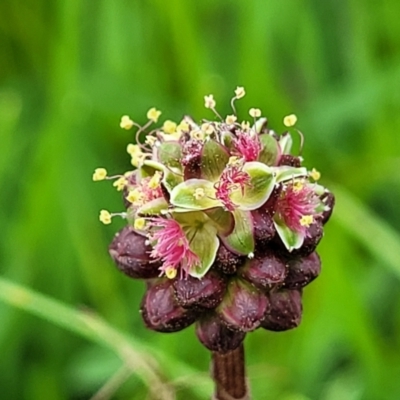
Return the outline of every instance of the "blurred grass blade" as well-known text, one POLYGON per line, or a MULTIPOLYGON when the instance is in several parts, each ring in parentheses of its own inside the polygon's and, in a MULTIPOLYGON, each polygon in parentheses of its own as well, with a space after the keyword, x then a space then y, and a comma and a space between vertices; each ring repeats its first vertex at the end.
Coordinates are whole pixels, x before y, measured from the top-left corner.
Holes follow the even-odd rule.
POLYGON ((376 215, 364 205, 361 201, 354 197, 345 189, 338 185, 329 184, 330 188, 335 195, 337 200, 335 206, 334 217, 347 231, 364 245, 377 259, 382 260, 400 279, 400 252, 393 250, 400 247, 400 234, 383 220, 376 215))
POLYGON ((145 383, 155 398, 165 400, 175 398, 172 388, 167 383, 162 381, 159 375, 158 363, 150 356, 136 350, 141 345, 133 340, 128 338, 110 326, 102 319, 86 311, 77 311, 55 300, 46 297, 22 286, 11 282, 3 278, 0 278, 0 299, 9 304, 29 312, 45 319, 70 331, 97 343, 108 347, 118 355, 130 369, 136 373, 145 383))

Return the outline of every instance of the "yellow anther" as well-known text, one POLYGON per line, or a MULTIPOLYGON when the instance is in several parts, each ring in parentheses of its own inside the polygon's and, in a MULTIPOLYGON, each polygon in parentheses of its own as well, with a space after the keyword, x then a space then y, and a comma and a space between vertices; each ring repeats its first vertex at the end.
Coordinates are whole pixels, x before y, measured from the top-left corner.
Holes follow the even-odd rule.
POLYGON ((110 224, 111 222, 112 215, 106 210, 102 210, 100 211, 99 220, 104 224, 110 224))
POLYGON ((147 113, 147 118, 152 121, 155 122, 157 122, 159 117, 160 117, 161 113, 161 111, 160 111, 153 107, 154 108, 149 109, 149 111, 147 113))
POLYGON ((139 230, 143 230, 146 224, 146 222, 145 218, 137 218, 134 222, 134 229, 139 230))
POLYGON ((244 87, 237 87, 235 90, 235 95, 236 99, 239 99, 245 96, 245 91, 244 87))
POLYGON ((142 151, 139 145, 135 144, 128 144, 127 147, 127 153, 131 155, 131 156, 136 155, 142 152, 142 151))
POLYGON ((302 226, 309 227, 314 221, 314 219, 312 215, 303 215, 299 222, 302 226))
POLYGON ((303 189, 304 185, 305 184, 301 181, 298 180, 293 183, 293 190, 296 192, 298 192, 303 189))
POLYGON ((134 124, 135 123, 131 120, 129 116, 125 115, 121 117, 120 126, 122 128, 127 130, 131 129, 134 124))
POLYGON ((188 123, 187 122, 183 120, 183 121, 179 122, 181 123, 177 126, 177 131, 180 132, 188 132, 190 127, 188 123))
POLYGON ((228 115, 225 120, 226 123, 230 125, 232 125, 237 121, 237 117, 234 115, 228 115))
POLYGON ((249 111, 249 115, 254 118, 262 117, 261 116, 261 110, 257 108, 251 108, 249 111))
POLYGON ((309 172, 309 174, 312 179, 316 181, 320 179, 321 175, 321 173, 314 168, 309 172))
POLYGON ((191 138, 196 140, 200 140, 200 141, 204 140, 205 136, 205 135, 204 131, 196 129, 196 130, 191 131, 190 134, 191 138))
POLYGON ((157 138, 153 137, 155 136, 147 135, 146 138, 145 143, 150 145, 152 148, 157 141, 157 138))
POLYGON ((201 130, 207 135, 211 135, 215 130, 213 125, 209 123, 203 123, 201 126, 201 130))
POLYGON ((104 180, 107 176, 107 170, 104 168, 96 168, 94 172, 92 177, 93 181, 99 181, 104 180))
POLYGON ((241 123, 241 127, 243 131, 248 131, 250 128, 250 123, 248 121, 244 121, 241 123))
POLYGON ((175 267, 170 266, 165 269, 165 274, 168 279, 174 279, 176 277, 177 273, 177 269, 173 268, 175 267))
POLYGON ((148 183, 148 187, 151 189, 157 189, 160 185, 161 180, 162 176, 161 172, 157 171, 156 171, 152 178, 150 179, 148 183))
POLYGON ((138 189, 134 189, 128 193, 128 195, 126 198, 129 202, 135 205, 141 205, 143 201, 144 196, 143 195, 138 189))
POLYGON ((285 117, 284 116, 283 122, 286 127, 291 127, 295 125, 297 121, 297 118, 295 114, 291 114, 285 117))
POLYGON ((228 165, 233 166, 237 165, 241 163, 241 159, 239 157, 235 156, 230 156, 228 161, 228 165))
POLYGON ((205 196, 205 192, 203 188, 196 188, 194 193, 193 196, 196 200, 198 200, 204 197, 205 196))
POLYGON ((204 96, 205 106, 205 107, 211 109, 215 108, 216 104, 216 103, 212 94, 206 96, 204 96))
POLYGON ((114 181, 113 186, 116 187, 117 190, 120 191, 124 189, 128 182, 126 178, 125 177, 121 177, 114 181))
POLYGON ((141 165, 145 159, 145 156, 147 156, 143 153, 140 153, 132 155, 131 162, 132 165, 136 167, 142 166, 141 165))
POLYGON ((177 124, 175 122, 168 120, 166 120, 163 125, 162 130, 167 134, 171 134, 175 133, 177 128, 177 124))

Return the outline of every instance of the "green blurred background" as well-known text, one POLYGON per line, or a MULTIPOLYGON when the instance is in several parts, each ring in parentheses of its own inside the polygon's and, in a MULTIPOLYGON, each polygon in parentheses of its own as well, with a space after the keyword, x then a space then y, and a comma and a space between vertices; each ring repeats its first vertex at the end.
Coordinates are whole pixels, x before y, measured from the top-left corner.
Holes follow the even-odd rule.
MULTIPOLYGON (((400 2, 396 0, 302 0, 243 1, 215 0, 86 1, 6 0, 0 1, 0 301, 0 397, 6 399, 48 400, 79 399, 145 399, 152 384, 147 374, 142 380, 131 366, 147 362, 162 371, 162 380, 175 386, 178 399, 206 399, 213 388, 208 378, 209 354, 196 340, 192 327, 178 334, 163 335, 144 330, 138 310, 144 284, 124 278, 111 264, 106 245, 123 223, 117 220, 107 228, 98 221, 99 209, 122 210, 120 197, 108 183, 92 183, 93 168, 104 166, 112 173, 129 169, 129 158, 124 149, 133 135, 117 126, 123 113, 143 123, 146 111, 154 105, 163 111, 162 119, 179 119, 188 112, 198 119, 213 116, 203 105, 203 96, 213 92, 220 112, 229 113, 229 101, 237 85, 246 87, 247 96, 237 104, 243 118, 250 107, 260 107, 278 132, 283 131, 282 116, 295 112, 306 138, 304 155, 307 165, 322 171, 322 183, 336 192, 337 206, 319 249, 324 264, 322 276, 305 290, 303 324, 296 330, 278 334, 259 330, 246 338, 248 372, 254 399, 319 400, 400 399, 400 213, 400 136, 400 2), (128 339, 119 338, 115 330, 127 333, 128 339), (94 312, 103 319, 91 321, 94 312)), ((174 398, 173 394, 160 391, 160 398, 174 398)))

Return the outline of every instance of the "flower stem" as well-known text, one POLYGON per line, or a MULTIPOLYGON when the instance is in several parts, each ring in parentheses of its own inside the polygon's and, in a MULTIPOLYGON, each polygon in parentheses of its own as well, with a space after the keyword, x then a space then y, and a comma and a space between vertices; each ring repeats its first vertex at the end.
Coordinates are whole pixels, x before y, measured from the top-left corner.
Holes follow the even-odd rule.
POLYGON ((215 384, 215 400, 232 400, 236 399, 245 400, 250 400, 247 389, 245 375, 244 352, 244 346, 242 344, 236 349, 227 353, 212 352, 212 374, 215 384))

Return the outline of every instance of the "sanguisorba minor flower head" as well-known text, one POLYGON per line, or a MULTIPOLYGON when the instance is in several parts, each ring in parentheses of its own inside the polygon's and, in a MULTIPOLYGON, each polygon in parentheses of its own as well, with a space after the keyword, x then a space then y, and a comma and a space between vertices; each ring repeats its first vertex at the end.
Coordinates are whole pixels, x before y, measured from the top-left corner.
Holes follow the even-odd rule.
POLYGON ((205 105, 217 118, 198 123, 186 116, 179 123, 167 119, 160 127, 152 128, 162 113, 153 107, 147 113, 148 121, 142 126, 126 115, 121 118, 120 127, 127 130, 135 128, 134 142, 127 145, 133 169, 122 174, 109 176, 105 168, 97 168, 92 176, 95 181, 114 179, 113 186, 122 193, 126 210, 115 214, 102 209, 99 220, 108 225, 117 214, 128 223, 113 239, 109 251, 118 268, 131 278, 146 280, 147 290, 141 305, 143 320, 148 328, 162 332, 174 332, 197 322, 196 332, 201 342, 212 351, 227 352, 239 346, 247 333, 258 328, 280 331, 296 327, 301 321, 303 288, 319 275, 321 266, 320 259, 315 249, 323 234, 323 225, 329 220, 334 203, 334 195, 318 183, 320 175, 317 170, 304 168, 302 156, 292 154, 292 132, 300 136, 303 147, 303 134, 294 127, 298 119, 293 114, 283 118, 287 131, 280 135, 269 129, 260 109, 251 107, 248 121, 238 122, 235 102, 246 94, 244 88, 238 86, 231 101, 233 114, 222 118, 216 109, 214 95, 205 95, 205 105))

